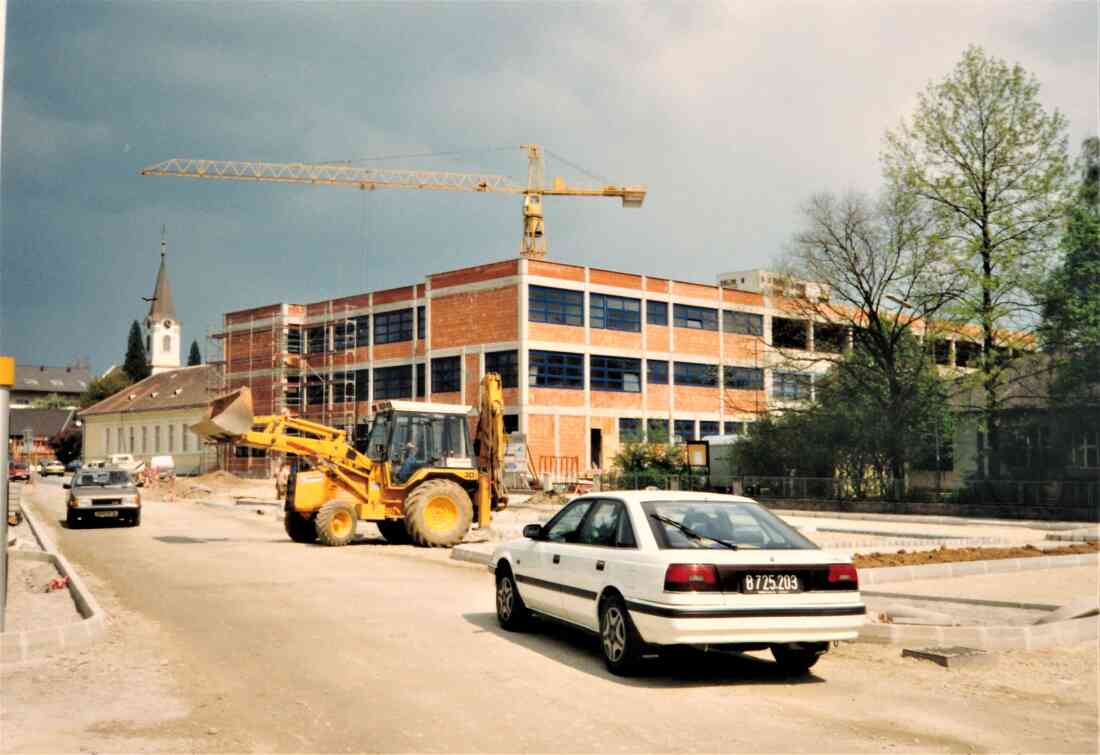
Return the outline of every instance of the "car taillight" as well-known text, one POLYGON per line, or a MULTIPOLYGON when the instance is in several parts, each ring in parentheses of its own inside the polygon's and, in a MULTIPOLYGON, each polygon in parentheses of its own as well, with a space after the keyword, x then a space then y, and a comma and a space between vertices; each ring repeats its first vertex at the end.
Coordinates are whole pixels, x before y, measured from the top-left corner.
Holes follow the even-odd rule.
POLYGON ((840 587, 842 585, 850 589, 858 589, 858 573, 855 567, 850 564, 833 564, 829 566, 827 581, 840 587))
POLYGON ((667 567, 664 587, 665 591, 679 592, 690 591, 716 591, 720 589, 717 570, 714 565, 700 564, 672 564, 667 567))

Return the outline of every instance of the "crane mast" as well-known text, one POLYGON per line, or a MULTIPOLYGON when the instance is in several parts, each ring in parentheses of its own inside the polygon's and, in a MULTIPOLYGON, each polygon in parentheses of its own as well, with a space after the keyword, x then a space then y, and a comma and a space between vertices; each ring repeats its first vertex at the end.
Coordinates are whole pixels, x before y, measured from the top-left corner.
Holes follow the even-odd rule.
POLYGON ((521 256, 543 258, 547 252, 542 202, 543 196, 567 196, 620 198, 623 207, 638 208, 643 204, 647 191, 645 186, 608 185, 591 187, 569 185, 557 177, 550 186, 545 185, 543 151, 537 144, 527 144, 522 147, 528 154, 528 181, 522 186, 506 176, 494 174, 367 168, 343 164, 274 163, 270 162, 172 158, 142 169, 139 175, 184 177, 218 180, 269 182, 347 186, 367 190, 383 188, 518 194, 523 194, 523 231, 520 248, 521 256))

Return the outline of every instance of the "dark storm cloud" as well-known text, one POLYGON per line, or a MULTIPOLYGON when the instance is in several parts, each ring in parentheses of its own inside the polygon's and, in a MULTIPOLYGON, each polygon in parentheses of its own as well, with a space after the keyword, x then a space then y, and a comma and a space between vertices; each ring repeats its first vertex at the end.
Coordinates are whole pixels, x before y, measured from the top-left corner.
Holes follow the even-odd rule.
MULTIPOLYGON (((406 159, 388 165, 497 172, 523 179, 527 164, 517 145, 534 140, 611 181, 649 184, 646 207, 625 212, 609 201, 562 199, 546 204, 552 258, 710 282, 720 271, 769 265, 790 235, 796 209, 806 195, 820 189, 875 188, 882 133, 911 111, 918 90, 947 73, 970 42, 1023 66, 1041 78, 1044 102, 1070 116, 1074 143, 1096 127, 1096 9, 1093 3, 678 4, 628 5, 593 4, 45 3, 9 4, 3 121, 2 349, 22 360, 61 363, 85 353, 99 370, 120 358, 129 321, 145 314, 139 297, 152 289, 161 225, 168 226, 171 278, 186 341, 198 338, 227 310, 286 300, 303 301, 413 282, 428 272, 512 256, 518 248, 520 209, 516 197, 223 183, 137 177, 139 168, 172 156, 316 161, 511 145, 513 149, 426 160, 406 159)), ((595 179, 552 159, 547 172, 581 183, 595 179)))

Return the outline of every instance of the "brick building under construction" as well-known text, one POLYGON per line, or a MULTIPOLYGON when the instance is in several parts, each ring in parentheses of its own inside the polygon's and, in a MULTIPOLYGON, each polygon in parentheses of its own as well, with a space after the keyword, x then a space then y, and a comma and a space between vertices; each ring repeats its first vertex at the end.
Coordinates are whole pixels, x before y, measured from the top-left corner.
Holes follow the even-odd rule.
MULTIPOLYGON (((687 439, 738 432, 771 407, 810 396, 811 374, 784 367, 777 348, 838 351, 848 346, 848 336, 833 325, 815 324, 782 310, 765 271, 724 274, 715 286, 524 258, 428 275, 423 283, 307 304, 284 303, 226 313, 221 334, 225 368, 221 391, 250 386, 257 414, 287 412, 351 430, 370 419, 373 400, 408 399, 439 403, 476 404, 479 379, 488 370, 503 375, 506 430, 525 433, 531 460, 540 472, 563 473, 608 468, 620 443, 631 438, 687 439)), ((239 448, 227 464, 233 471, 259 473, 271 468, 261 452, 239 448)))

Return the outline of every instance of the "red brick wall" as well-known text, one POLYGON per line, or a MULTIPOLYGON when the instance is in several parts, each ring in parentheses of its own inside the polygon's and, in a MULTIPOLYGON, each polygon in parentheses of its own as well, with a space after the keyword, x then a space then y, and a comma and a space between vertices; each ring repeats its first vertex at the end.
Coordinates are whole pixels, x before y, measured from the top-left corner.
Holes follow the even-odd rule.
MULTIPOLYGON (((719 354, 719 334, 714 331, 703 331, 677 327, 675 335, 675 350, 677 355, 681 355, 679 361, 684 361, 682 355, 693 355, 717 358, 719 354)), ((670 364, 670 372, 672 368, 670 364)))
POLYGON ((584 392, 580 390, 545 388, 530 388, 528 400, 532 404, 546 406, 584 406, 584 392))
POLYGON ((507 260, 469 268, 436 274, 429 276, 433 291, 450 287, 465 285, 499 278, 512 276, 518 274, 518 260, 507 260))
POLYGON ((527 429, 527 441, 532 460, 538 470, 541 456, 554 456, 555 445, 554 440, 554 419, 552 415, 530 414, 528 418, 527 429))
POLYGON ((640 393, 634 393, 603 391, 593 390, 590 395, 590 404, 592 408, 620 408, 626 410, 640 411, 642 404, 642 397, 640 393))
POLYGON ((409 302, 411 307, 415 292, 415 286, 407 286, 405 287, 391 289, 374 293, 373 302, 375 306, 400 302, 409 302))
POLYGON ((528 275, 555 278, 580 282, 584 282, 584 268, 575 266, 532 260, 528 260, 528 275))
POLYGON ((590 340, 592 348, 597 348, 601 346, 641 350, 641 334, 601 329, 590 329, 590 340))
POLYGON ((668 409, 669 403, 670 389, 668 385, 651 385, 647 385, 647 393, 646 400, 648 409, 653 410, 664 411, 668 409))
POLYGON ((675 413, 706 412, 719 412, 719 389, 694 386, 675 386, 675 413))
POLYGON ((583 327, 537 323, 529 323, 528 340, 537 341, 547 341, 578 344, 584 345, 585 339, 585 333, 583 327))
POLYGON ((589 274, 589 283, 594 284, 612 286, 623 288, 634 289, 640 291, 642 286, 642 279, 640 275, 636 275, 596 269, 590 269, 589 274))
POLYGON ((502 288, 434 297, 431 304, 431 348, 448 348, 475 344, 518 340, 518 286, 511 285, 502 288))
POLYGON ((559 456, 574 456, 578 458, 579 468, 582 472, 590 467, 585 453, 586 443, 585 417, 561 416, 559 420, 559 456))

